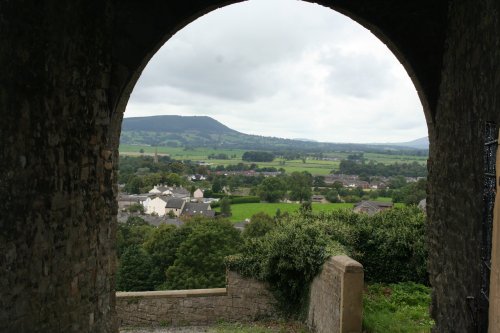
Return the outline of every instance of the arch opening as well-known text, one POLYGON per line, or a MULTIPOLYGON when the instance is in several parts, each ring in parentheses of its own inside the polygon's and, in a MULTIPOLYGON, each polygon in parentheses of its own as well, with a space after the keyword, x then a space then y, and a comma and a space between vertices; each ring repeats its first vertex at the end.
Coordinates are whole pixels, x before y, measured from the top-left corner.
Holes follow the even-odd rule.
MULTIPOLYGON (((168 77, 172 80, 170 83, 171 88, 176 86, 180 86, 188 90, 195 90, 199 91, 205 88, 209 89, 207 95, 212 96, 210 97, 217 96, 226 93, 228 88, 230 90, 236 88, 234 84, 231 84, 231 80, 236 78, 229 76, 226 81, 223 80, 221 85, 225 89, 218 89, 217 85, 209 85, 211 84, 204 85, 197 82, 194 86, 192 82, 184 82, 181 80, 183 75, 190 71, 199 71, 195 68, 194 70, 184 65, 177 66, 171 66, 175 71, 168 74, 173 74, 168 77), (176 73, 175 70, 180 71, 176 73)), ((354 91, 360 86, 356 86, 356 82, 353 82, 350 87, 344 87, 337 85, 336 88, 341 89, 343 88, 347 90, 345 93, 349 97, 361 99, 367 96, 356 96, 357 91, 354 91)), ((248 100, 252 100, 252 96, 245 95, 244 93, 237 91, 231 91, 234 95, 236 99, 248 100)), ((225 61, 224 57, 220 57, 214 54, 215 63, 225 61)), ((199 66, 205 67, 209 67, 210 65, 203 63, 199 66)), ((180 107, 176 109, 181 111, 176 111, 176 113, 183 113, 180 107)), ((247 82, 248 85, 245 90, 249 90, 248 87, 252 87, 250 83, 247 82)), ((134 84, 135 82, 133 78, 130 84, 134 84)), ((306 103, 303 105, 311 105, 314 103, 306 103)), ((126 92, 124 98, 128 99, 126 92)), ((145 59, 146 64, 150 59, 145 59)), ((144 63, 140 68, 144 68, 144 63)), ((190 63, 196 63, 194 60, 190 63)), ((415 77, 412 77, 413 80, 416 80, 415 77)), ((173 42, 173 38, 169 42, 173 42)), ((270 55, 266 55, 266 57, 270 57, 270 55)), ((422 94, 420 94, 420 98, 422 98, 422 94)), ((316 52, 319 53, 321 57, 321 52, 316 52)), ((291 61, 291 62, 296 64, 296 62, 291 61)), ((427 102, 422 103, 427 105, 427 102)), ((328 54, 327 50, 324 52, 328 54)), ((373 66, 373 63, 369 64, 373 66)), ((157 70, 156 73, 160 73, 157 70)), ((322 113, 319 110, 318 113, 322 113)), ((273 132, 272 135, 276 135, 273 132)), ((372 140, 367 142, 373 142, 372 140)), ((321 74, 316 74, 321 76, 321 74)), ((151 60, 154 61, 154 58, 151 60)), ((350 84, 346 84, 347 86, 350 84)))

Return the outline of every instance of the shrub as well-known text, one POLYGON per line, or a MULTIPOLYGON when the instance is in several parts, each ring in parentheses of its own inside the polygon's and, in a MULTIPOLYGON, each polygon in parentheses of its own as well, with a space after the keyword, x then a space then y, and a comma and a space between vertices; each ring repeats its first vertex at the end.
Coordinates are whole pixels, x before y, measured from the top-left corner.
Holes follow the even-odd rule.
POLYGON ((268 282, 285 313, 292 315, 299 315, 304 309, 308 292, 308 286, 325 261, 330 255, 344 252, 340 244, 331 242, 327 236, 317 224, 310 224, 304 223, 298 217, 281 223, 263 236, 258 238, 248 238, 241 254, 228 259, 228 266, 246 276, 251 276, 268 282))
POLYGON ((426 222, 425 215, 417 207, 411 206, 409 207, 394 208, 371 216, 364 214, 357 214, 349 210, 340 210, 336 211, 304 214, 299 217, 306 224, 316 224, 327 235, 330 240, 340 243, 353 258, 363 264, 366 281, 390 283, 405 281, 411 281, 419 283, 428 284, 428 278, 426 262, 428 256, 425 243, 426 231, 426 222))
POLYGON ((275 222, 273 218, 267 214, 262 212, 260 212, 255 214, 251 216, 250 222, 245 228, 243 234, 244 237, 249 238, 262 237, 275 227, 275 222))
POLYGON ((358 238, 354 246, 358 254, 355 258, 363 264, 365 271, 365 276, 368 281, 389 283, 407 281, 428 284, 428 277, 426 263, 428 254, 425 243, 426 228, 425 215, 415 206, 399 208, 394 208, 360 220, 361 224, 356 225, 358 238))

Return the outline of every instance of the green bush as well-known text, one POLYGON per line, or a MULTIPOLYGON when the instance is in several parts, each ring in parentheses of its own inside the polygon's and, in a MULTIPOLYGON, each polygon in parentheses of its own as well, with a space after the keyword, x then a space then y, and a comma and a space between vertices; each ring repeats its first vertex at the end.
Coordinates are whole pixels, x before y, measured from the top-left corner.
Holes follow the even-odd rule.
POLYGON ((425 243, 426 233, 426 223, 425 214, 414 206, 395 208, 370 216, 363 214, 357 214, 349 210, 341 210, 324 213, 308 214, 302 217, 305 223, 318 223, 331 240, 341 243, 354 259, 363 264, 366 281, 390 283, 406 281, 428 284, 428 278, 426 261, 428 256, 425 243))
POLYGON ((368 281, 389 283, 407 281, 428 284, 427 263, 428 255, 425 242, 426 232, 425 214, 414 206, 399 208, 394 208, 360 220, 360 223, 356 226, 358 239, 354 245, 356 252, 355 258, 363 264, 365 272, 365 277, 368 281))
POLYGON ((344 252, 340 245, 332 242, 317 224, 307 224, 297 218, 282 222, 263 236, 258 238, 247 238, 243 250, 239 255, 228 258, 228 266, 246 276, 251 276, 268 282, 285 313, 292 315, 299 315, 304 309, 308 292, 308 286, 325 261, 330 255, 344 252))
POLYGON ((255 214, 251 216, 250 222, 245 228, 242 235, 246 238, 262 237, 275 227, 276 223, 272 217, 265 213, 261 212, 255 214))

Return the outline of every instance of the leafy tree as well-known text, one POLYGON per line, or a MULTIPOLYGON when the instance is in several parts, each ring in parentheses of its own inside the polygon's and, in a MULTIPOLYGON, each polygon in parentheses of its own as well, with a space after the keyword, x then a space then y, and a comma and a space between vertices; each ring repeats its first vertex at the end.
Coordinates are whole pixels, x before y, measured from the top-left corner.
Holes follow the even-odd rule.
POLYGON ((274 154, 268 152, 260 151, 246 151, 242 156, 242 160, 246 161, 257 162, 272 162, 274 159, 274 154))
POLYGON ((289 179, 290 199, 292 200, 296 200, 301 202, 305 200, 310 200, 312 193, 311 187, 312 185, 312 177, 310 173, 303 171, 305 172, 294 172, 290 175, 289 179))
MULTIPOLYGON (((275 227, 276 224, 273 218, 267 214, 262 212, 260 212, 255 214, 251 216, 250 222, 245 228, 243 234, 244 238, 249 238, 262 237, 275 227)), ((280 216, 282 214, 279 212, 280 216)), ((278 210, 277 213, 278 215, 278 210)))
POLYGON ((195 223, 193 227, 192 231, 187 238, 179 247, 177 253, 177 258, 172 266, 168 267, 166 286, 169 289, 189 289, 206 288, 223 287, 226 283, 224 258, 229 255, 234 254, 239 250, 242 239, 239 231, 233 227, 231 223, 225 220, 208 220, 195 223))
POLYGON ((232 215, 231 211, 231 207, 230 200, 226 197, 225 197, 220 200, 220 211, 222 216, 225 217, 229 217, 232 215))
POLYGON ((339 198, 339 194, 338 191, 334 189, 331 189, 326 192, 325 197, 329 202, 333 203, 340 202, 339 198))
POLYGON ((166 271, 174 262, 177 257, 176 253, 180 245, 184 242, 191 231, 191 228, 185 227, 180 228, 170 225, 162 224, 151 233, 148 236, 144 243, 144 247, 148 254, 150 255, 153 267, 151 271, 150 278, 151 283, 155 286, 155 289, 161 289, 166 280, 166 271))
POLYGON ((175 161, 170 164, 170 168, 173 173, 178 174, 183 174, 185 167, 183 163, 179 161, 175 161))
POLYGON ((159 173, 149 173, 151 174, 146 174, 143 178, 143 187, 146 187, 150 189, 154 186, 162 182, 162 175, 159 173))
POLYGON ((394 202, 402 202, 408 205, 415 205, 419 203, 422 199, 426 198, 426 191, 427 183, 425 179, 422 179, 413 183, 409 183, 405 186, 393 191, 392 196, 394 202))
POLYGON ((184 184, 183 178, 176 173, 170 173, 166 178, 166 182, 168 186, 180 186, 184 184))
POLYGON ((285 182, 282 177, 269 177, 264 179, 257 189, 258 194, 263 201, 272 202, 277 202, 284 198, 286 191, 287 186, 285 182))
POLYGON ((406 179, 402 176, 395 176, 397 177, 393 177, 389 180, 389 184, 388 184, 391 189, 398 189, 404 187, 406 184, 406 179))
POLYGON ((315 176, 313 179, 313 186, 317 188, 320 187, 325 187, 326 185, 325 181, 325 177, 323 176, 315 176))
POLYGON ((125 183, 124 191, 131 194, 139 194, 141 190, 141 189, 144 185, 141 177, 135 176, 131 178, 130 178, 126 184, 125 183))
POLYGON ((225 179, 224 179, 221 177, 215 177, 212 184, 212 192, 215 193, 221 193, 223 188, 225 184, 225 179))
POLYGON ((136 246, 142 246, 145 240, 152 231, 153 231, 154 227, 148 224, 142 219, 138 217, 129 217, 126 223, 118 225, 117 236, 117 250, 118 258, 120 258, 123 254, 129 247, 136 246))
POLYGON ((153 266, 150 258, 145 251, 135 244, 126 250, 121 259, 117 275, 117 290, 124 291, 142 291, 153 290, 154 287, 150 280, 151 271, 153 266))
POLYGON ((142 218, 138 216, 132 215, 128 217, 125 223, 125 224, 128 227, 141 226, 148 226, 149 224, 142 218))

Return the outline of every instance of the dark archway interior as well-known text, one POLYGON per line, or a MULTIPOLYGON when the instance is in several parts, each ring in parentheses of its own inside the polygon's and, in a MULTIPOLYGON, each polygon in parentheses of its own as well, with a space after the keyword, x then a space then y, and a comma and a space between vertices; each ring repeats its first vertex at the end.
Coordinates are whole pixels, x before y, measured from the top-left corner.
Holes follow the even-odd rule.
MULTIPOLYGON (((0 222, 0 332, 117 332, 114 308, 114 238, 116 218, 116 163, 121 121, 128 96, 143 67, 160 46, 175 32, 204 13, 237 1, 150 1, 76 0, 70 2, 50 1, 0 2, 0 62, 2 69, 0 77, 0 200, 2 211, 0 222)), ((480 247, 483 206, 483 135, 485 121, 499 122, 500 60, 500 3, 496 0, 473 1, 324 0, 316 2, 345 14, 364 25, 388 45, 409 72, 424 104, 432 146, 428 163, 429 175, 428 202, 430 258, 429 268, 433 292, 432 314, 436 321, 435 332, 474 332, 481 317, 481 308, 474 305, 480 297, 480 247)))

